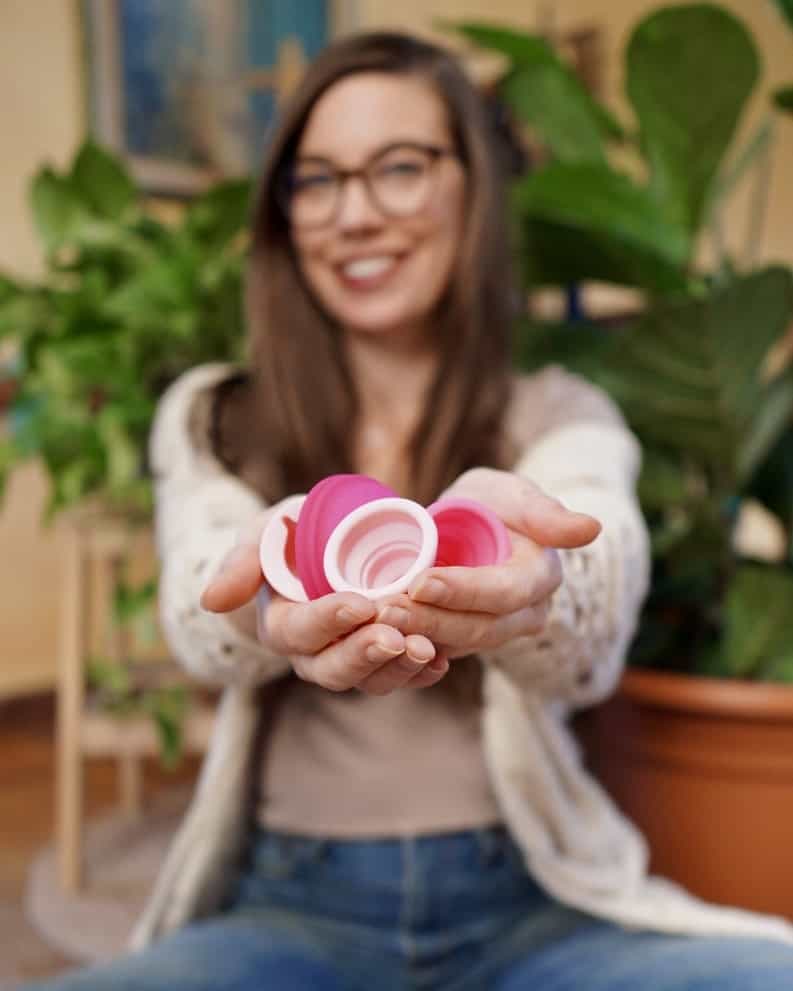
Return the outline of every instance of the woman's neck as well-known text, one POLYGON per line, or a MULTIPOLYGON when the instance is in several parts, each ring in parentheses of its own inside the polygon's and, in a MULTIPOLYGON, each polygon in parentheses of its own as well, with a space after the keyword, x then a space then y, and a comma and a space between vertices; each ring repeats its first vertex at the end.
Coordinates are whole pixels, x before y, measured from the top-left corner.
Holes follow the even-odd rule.
POLYGON ((357 385, 360 408, 359 428, 356 443, 358 469, 398 487, 406 468, 407 445, 423 414, 427 393, 435 376, 438 364, 437 352, 425 345, 414 347, 396 345, 379 337, 349 334, 346 339, 347 353, 352 375, 357 385))

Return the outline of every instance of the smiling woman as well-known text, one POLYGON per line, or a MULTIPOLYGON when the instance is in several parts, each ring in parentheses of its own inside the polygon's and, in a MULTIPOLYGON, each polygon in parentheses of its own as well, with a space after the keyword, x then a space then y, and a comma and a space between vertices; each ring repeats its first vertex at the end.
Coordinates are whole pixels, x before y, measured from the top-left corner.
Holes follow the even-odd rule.
POLYGON ((146 989, 395 989, 516 991, 551 984, 560 991, 707 988, 777 991, 793 981, 793 928, 778 920, 703 905, 672 886, 645 876, 644 843, 581 767, 564 721, 568 711, 603 699, 615 686, 647 585, 649 544, 634 492, 640 451, 617 410, 601 391, 553 366, 521 378, 510 373, 512 293, 499 145, 480 96, 448 52, 405 35, 379 34, 347 39, 328 49, 312 65, 273 138, 255 211, 247 293, 252 358, 247 369, 206 366, 184 375, 162 400, 150 445, 157 495, 163 623, 175 654, 198 675, 228 685, 200 786, 136 934, 137 955, 61 983, 64 991, 122 986, 146 989), (433 565, 416 574, 407 590, 373 600, 349 590, 291 602, 264 583, 259 546, 268 522, 324 476, 363 473, 426 505, 445 496, 482 503, 508 528, 510 558, 478 567, 433 565), (477 693, 448 691, 473 672, 477 693), (266 705, 258 684, 273 688, 266 705))

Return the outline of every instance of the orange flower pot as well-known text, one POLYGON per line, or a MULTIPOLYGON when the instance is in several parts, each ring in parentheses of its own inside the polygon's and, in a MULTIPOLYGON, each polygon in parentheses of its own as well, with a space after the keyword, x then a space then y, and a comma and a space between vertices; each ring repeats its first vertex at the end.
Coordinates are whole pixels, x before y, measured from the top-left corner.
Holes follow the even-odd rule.
POLYGON ((629 668, 615 697, 576 718, 575 725, 588 765, 630 819, 642 830, 650 843, 652 871, 676 880, 707 900, 793 917, 793 687, 704 678, 629 668))

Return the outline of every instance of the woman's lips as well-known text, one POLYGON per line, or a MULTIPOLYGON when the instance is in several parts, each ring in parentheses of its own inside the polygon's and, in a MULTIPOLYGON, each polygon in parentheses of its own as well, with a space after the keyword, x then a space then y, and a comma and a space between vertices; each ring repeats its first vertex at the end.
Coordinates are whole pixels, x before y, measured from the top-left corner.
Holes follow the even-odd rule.
POLYGON ((398 268, 402 260, 402 256, 392 255, 374 255, 363 258, 358 258, 337 266, 335 270, 339 279, 346 288, 355 291, 371 291, 379 288, 388 282, 398 268))

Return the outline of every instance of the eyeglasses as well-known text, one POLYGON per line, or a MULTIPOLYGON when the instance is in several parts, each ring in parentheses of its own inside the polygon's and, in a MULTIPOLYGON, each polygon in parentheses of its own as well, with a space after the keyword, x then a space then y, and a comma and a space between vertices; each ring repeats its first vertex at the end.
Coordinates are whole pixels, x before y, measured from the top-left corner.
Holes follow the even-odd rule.
POLYGON ((445 157, 457 157, 456 152, 440 146, 410 142, 392 145, 378 152, 361 168, 346 170, 337 168, 323 158, 299 159, 285 175, 277 190, 279 203, 293 227, 303 229, 319 228, 331 224, 339 213, 346 184, 351 178, 360 178, 371 202, 381 214, 391 217, 405 217, 420 212, 429 202, 435 187, 438 162, 445 157))

